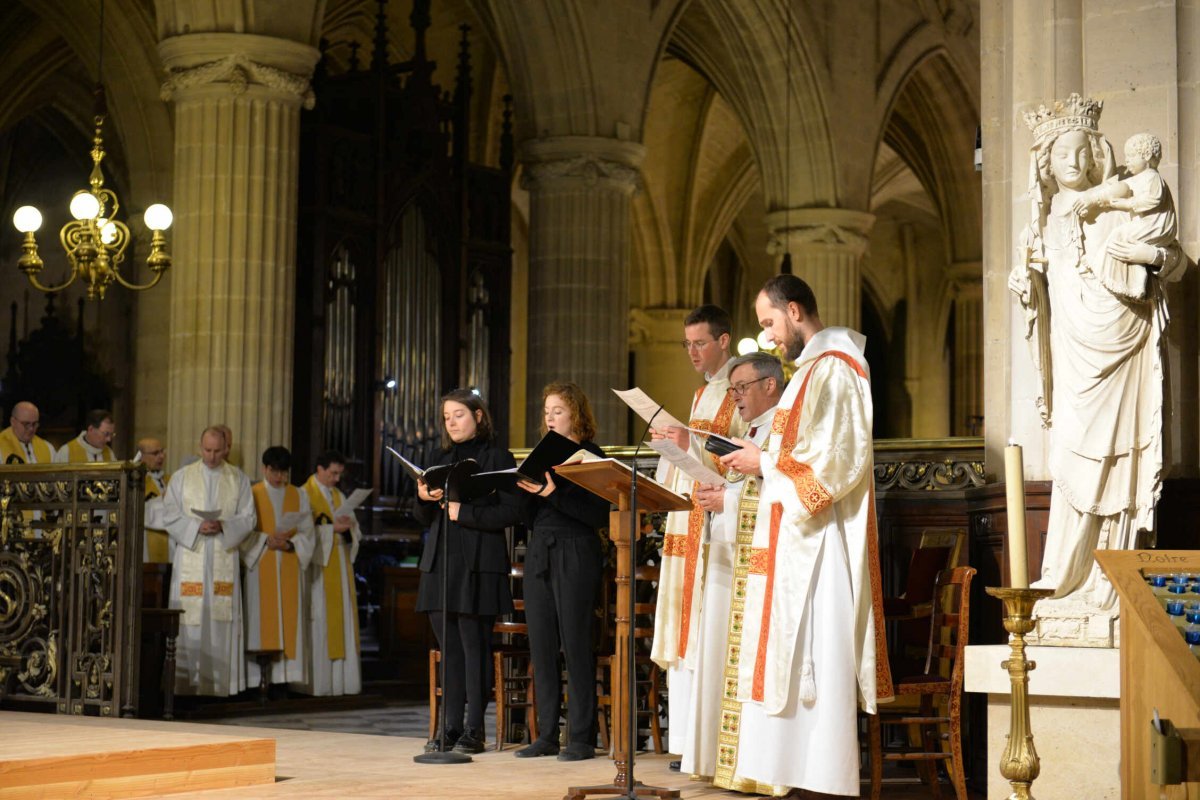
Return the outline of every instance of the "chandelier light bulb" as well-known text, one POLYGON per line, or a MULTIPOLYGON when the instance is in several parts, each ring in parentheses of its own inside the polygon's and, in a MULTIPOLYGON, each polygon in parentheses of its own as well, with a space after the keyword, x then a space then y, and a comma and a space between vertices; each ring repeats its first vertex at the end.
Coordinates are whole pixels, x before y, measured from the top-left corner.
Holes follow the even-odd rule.
POLYGON ((32 206, 26 205, 18 208, 13 215, 13 222, 14 226, 19 232, 24 233, 36 232, 40 227, 42 223, 42 216, 38 209, 32 206))
POLYGON ((145 224, 151 231, 163 231, 169 229, 173 221, 173 215, 170 209, 164 204, 156 203, 147 208, 144 215, 145 224))
POLYGON ((760 349, 765 350, 769 350, 774 348, 775 344, 772 338, 765 329, 760 331, 757 337, 757 343, 760 349))
POLYGON ((100 238, 102 243, 106 245, 111 244, 116 240, 118 233, 116 225, 111 221, 101 219, 98 223, 100 230, 100 238))
POLYGON ((75 194, 70 202, 70 212, 74 219, 81 220, 95 219, 101 211, 99 200, 88 191, 82 190, 75 194))
POLYGON ((738 354, 744 356, 759 350, 758 342, 754 338, 746 337, 738 341, 737 348, 738 354))

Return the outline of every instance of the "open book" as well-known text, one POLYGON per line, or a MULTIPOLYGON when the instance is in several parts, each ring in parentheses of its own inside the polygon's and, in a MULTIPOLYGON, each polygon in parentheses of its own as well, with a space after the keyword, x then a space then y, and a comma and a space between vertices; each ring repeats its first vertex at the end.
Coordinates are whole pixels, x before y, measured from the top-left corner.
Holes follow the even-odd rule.
POLYGON ((424 469, 407 459, 396 450, 389 446, 385 446, 386 450, 399 460, 405 471, 414 481, 423 481, 429 490, 444 489, 453 464, 439 465, 424 469))
POLYGON ((523 479, 542 486, 545 482, 545 474, 554 467, 569 461, 581 461, 580 452, 589 458, 596 458, 593 454, 581 449, 578 444, 554 431, 549 431, 517 467, 496 471, 480 472, 472 476, 468 482, 473 487, 493 489, 514 492, 519 491, 517 483, 523 479))

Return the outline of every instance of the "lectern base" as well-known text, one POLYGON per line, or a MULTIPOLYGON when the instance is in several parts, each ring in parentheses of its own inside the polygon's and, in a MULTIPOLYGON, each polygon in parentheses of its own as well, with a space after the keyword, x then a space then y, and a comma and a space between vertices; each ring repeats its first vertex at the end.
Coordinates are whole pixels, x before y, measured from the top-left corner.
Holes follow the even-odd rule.
POLYGON ((640 782, 635 782, 632 790, 616 784, 600 785, 569 788, 563 800, 582 800, 589 795, 604 795, 609 797, 630 798, 644 798, 653 797, 678 799, 680 790, 661 787, 646 786, 640 782))

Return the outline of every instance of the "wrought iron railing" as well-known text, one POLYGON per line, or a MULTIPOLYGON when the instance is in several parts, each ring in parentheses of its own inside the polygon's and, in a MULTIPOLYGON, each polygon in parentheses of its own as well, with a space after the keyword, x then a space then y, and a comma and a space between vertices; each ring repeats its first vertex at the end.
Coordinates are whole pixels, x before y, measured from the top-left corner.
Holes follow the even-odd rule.
POLYGON ((136 714, 141 591, 142 530, 145 467, 127 462, 108 464, 0 466, 0 701, 20 701, 20 705, 53 705, 58 713, 132 716, 136 714))

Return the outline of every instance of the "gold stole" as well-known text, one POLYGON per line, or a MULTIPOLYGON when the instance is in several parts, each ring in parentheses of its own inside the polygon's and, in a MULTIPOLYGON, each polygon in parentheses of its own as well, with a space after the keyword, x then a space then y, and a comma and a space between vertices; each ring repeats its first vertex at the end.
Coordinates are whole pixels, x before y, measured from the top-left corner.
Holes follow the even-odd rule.
POLYGON ((727 631, 727 656, 724 669, 720 728, 718 734, 718 751, 713 785, 739 792, 778 796, 786 795, 790 788, 760 783, 737 774, 738 753, 740 741, 742 704, 737 698, 737 690, 747 583, 753 552, 753 536, 759 504, 759 479, 755 476, 747 476, 739 495, 734 565, 734 577, 727 631))
MULTIPOLYGON (((295 552, 278 551, 268 548, 263 551, 258 563, 260 648, 264 650, 283 650, 288 659, 295 659, 299 611, 299 559, 295 552), (279 631, 282 626, 283 641, 279 640, 279 631), (282 612, 282 625, 279 620, 282 612)), ((260 530, 269 535, 277 532, 273 506, 264 481, 253 486, 252 491, 260 530)), ((284 488, 283 513, 298 512, 300 508, 300 495, 296 487, 289 485, 284 488)))
MULTIPOLYGON (((169 536, 165 530, 150 528, 145 528, 148 563, 166 563, 170 562, 169 547, 169 536)), ((148 502, 153 499, 161 497, 162 493, 153 477, 147 472, 145 484, 145 501, 148 502)), ((163 482, 166 483, 166 475, 163 482)))
MULTIPOLYGON (((68 463, 87 463, 91 462, 90 455, 80 442, 78 436, 68 442, 68 463)), ((102 450, 101 461, 114 461, 115 458, 110 447, 106 446, 102 450)))
MULTIPOLYGON (((327 645, 328 657, 332 660, 346 658, 345 646, 344 609, 342 592, 343 570, 341 556, 341 549, 338 545, 339 534, 334 533, 328 562, 323 568, 323 579, 327 633, 327 645)), ((305 484, 316 525, 323 524, 322 517, 333 525, 333 513, 314 474, 305 484)), ((359 641, 356 588, 351 577, 349 587, 356 648, 359 641)), ((338 489, 332 487, 330 491, 335 505, 341 505, 342 495, 338 489)))
MULTIPOLYGON (((16 436, 11 427, 0 431, 0 464, 27 464, 27 454, 24 446, 16 436)), ((45 440, 35 436, 31 441, 31 445, 38 463, 51 463, 54 455, 49 445, 45 440)))

